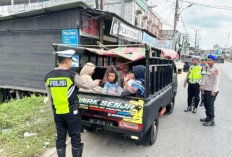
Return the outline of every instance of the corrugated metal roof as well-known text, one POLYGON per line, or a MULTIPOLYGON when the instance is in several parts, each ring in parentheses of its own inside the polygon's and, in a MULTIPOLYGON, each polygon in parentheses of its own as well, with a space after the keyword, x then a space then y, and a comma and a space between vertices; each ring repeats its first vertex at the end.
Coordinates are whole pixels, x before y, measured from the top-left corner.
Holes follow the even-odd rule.
POLYGON ((93 9, 85 3, 81 1, 76 2, 70 3, 54 6, 45 8, 31 11, 7 16, 0 17, 0 21, 4 21, 16 19, 29 17, 38 15, 45 14, 51 12, 59 11, 64 10, 72 9, 80 7, 87 9, 88 12, 91 13, 99 14, 105 17, 106 19, 106 17, 110 18, 115 17, 119 19, 123 22, 132 27, 143 31, 156 38, 156 36, 148 31, 149 30, 139 28, 128 22, 124 19, 122 18, 118 15, 114 13, 106 11, 99 10, 93 9))
MULTIPOLYGON (((0 2, 0 6, 9 5, 11 5, 11 0, 1 0, 0 2)), ((24 4, 29 3, 29 0, 14 0, 14 4, 24 4)), ((34 3, 39 1, 38 0, 30 0, 30 3, 34 3)))
POLYGON ((61 5, 54 6, 40 9, 36 10, 34 10, 30 11, 17 14, 12 14, 14 15, 0 17, 0 21, 4 21, 16 19, 20 18, 24 18, 34 16, 43 14, 57 11, 64 10, 72 9, 80 7, 85 8, 91 8, 91 7, 84 3, 80 1, 77 2, 69 3, 61 5))

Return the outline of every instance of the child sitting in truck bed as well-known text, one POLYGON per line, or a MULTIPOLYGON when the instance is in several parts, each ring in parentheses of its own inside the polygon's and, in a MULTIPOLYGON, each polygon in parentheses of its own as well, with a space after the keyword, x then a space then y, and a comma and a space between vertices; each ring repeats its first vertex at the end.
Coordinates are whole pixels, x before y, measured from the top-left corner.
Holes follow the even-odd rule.
MULTIPOLYGON (((144 81, 146 68, 144 65, 136 65, 138 66, 133 66, 132 69, 133 74, 135 79, 132 83, 131 86, 127 86, 126 89, 125 88, 121 94, 121 96, 133 96, 144 97, 144 91, 145 79, 144 81)), ((126 81, 125 84, 128 84, 126 81)), ((131 76, 133 75, 131 74, 130 74, 131 76)))
POLYGON ((127 88, 132 86, 132 82, 133 84, 135 80, 135 77, 133 73, 134 72, 128 72, 130 73, 123 78, 124 81, 123 86, 124 84, 124 89, 128 89, 127 88))
POLYGON ((108 72, 107 76, 108 80, 104 85, 103 92, 104 94, 115 95, 121 95, 122 89, 119 84, 117 80, 118 77, 115 71, 112 70, 108 72))

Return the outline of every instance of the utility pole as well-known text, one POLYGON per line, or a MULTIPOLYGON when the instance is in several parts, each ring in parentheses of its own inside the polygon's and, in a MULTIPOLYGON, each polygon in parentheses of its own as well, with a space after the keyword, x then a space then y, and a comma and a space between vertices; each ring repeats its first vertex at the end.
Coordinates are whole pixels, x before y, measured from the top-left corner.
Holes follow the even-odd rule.
MULTIPOLYGON (((184 54, 185 54, 185 52, 187 41, 187 34, 184 34, 182 38, 182 44, 181 53, 184 54)), ((181 55, 181 54, 180 53, 180 55, 181 55)))
POLYGON ((99 5, 98 0, 95 0, 96 8, 97 9, 99 9, 99 5))
POLYGON ((195 49, 196 51, 197 43, 197 38, 198 32, 197 34, 198 30, 199 29, 196 29, 195 34, 195 49))
POLYGON ((230 38, 230 34, 229 32, 227 40, 227 44, 226 47, 229 48, 229 42, 230 38))
POLYGON ((103 0, 100 0, 100 10, 104 11, 103 10, 103 0))
POLYGON ((175 14, 174 17, 174 23, 173 36, 172 49, 175 50, 176 50, 176 30, 178 18, 178 12, 179 4, 179 0, 176 0, 175 14))
MULTIPOLYGON (((123 18, 124 20, 125 16, 125 0, 121 0, 121 15, 120 13, 121 18, 123 18)), ((124 43, 123 39, 118 39, 118 44, 120 45, 124 44, 124 43)))
POLYGON ((196 28, 195 35, 195 49, 198 50, 199 46, 199 39, 200 41, 199 37, 200 33, 200 29, 198 28, 196 28))
MULTIPOLYGON (((102 17, 100 17, 100 30, 99 35, 100 33, 99 39, 101 44, 103 44, 104 28, 103 29, 104 25, 104 18, 102 17)), ((100 10, 103 11, 103 0, 100 0, 100 10)))
POLYGON ((121 0, 121 18, 123 18, 124 20, 125 16, 125 0, 121 0))

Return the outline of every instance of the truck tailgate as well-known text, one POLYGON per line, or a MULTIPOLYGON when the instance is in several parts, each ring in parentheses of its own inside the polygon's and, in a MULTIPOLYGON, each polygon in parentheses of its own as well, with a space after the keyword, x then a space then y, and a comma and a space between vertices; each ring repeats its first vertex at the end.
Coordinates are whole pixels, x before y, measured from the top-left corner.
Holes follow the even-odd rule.
MULTIPOLYGON (((124 98, 113 96, 88 93, 81 93, 79 94, 80 102, 80 108, 82 116, 82 119, 84 123, 83 125, 93 125, 97 127, 112 128, 119 128, 129 130, 138 131, 142 129, 144 101, 143 99, 129 98, 124 98)), ((112 129, 107 129, 110 130, 112 129)))

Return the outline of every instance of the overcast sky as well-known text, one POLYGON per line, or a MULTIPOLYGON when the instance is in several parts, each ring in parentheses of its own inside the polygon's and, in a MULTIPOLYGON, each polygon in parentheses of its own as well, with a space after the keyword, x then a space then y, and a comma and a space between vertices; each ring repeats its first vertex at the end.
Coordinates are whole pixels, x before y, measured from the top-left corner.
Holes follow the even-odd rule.
MULTIPOLYGON (((180 14, 183 18, 182 22, 181 17, 178 23, 178 27, 177 29, 183 33, 189 33, 191 46, 194 46, 195 34, 195 29, 200 29, 199 34, 199 44, 201 48, 206 49, 212 49, 214 44, 218 44, 223 47, 227 47, 228 36, 230 36, 228 46, 232 46, 232 10, 224 10, 208 8, 195 5, 188 8, 186 8, 189 4, 180 1, 180 11, 184 11, 180 14), (184 28, 183 23, 186 23, 184 28)), ((176 0, 150 0, 149 4, 158 6, 152 9, 163 19, 164 23, 164 29, 170 29, 173 27, 175 3, 172 3, 176 0)), ((186 0, 192 2, 204 4, 232 7, 232 0, 186 0)))

